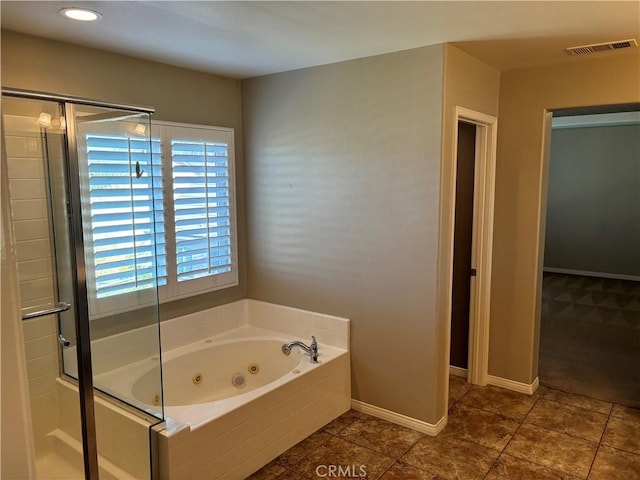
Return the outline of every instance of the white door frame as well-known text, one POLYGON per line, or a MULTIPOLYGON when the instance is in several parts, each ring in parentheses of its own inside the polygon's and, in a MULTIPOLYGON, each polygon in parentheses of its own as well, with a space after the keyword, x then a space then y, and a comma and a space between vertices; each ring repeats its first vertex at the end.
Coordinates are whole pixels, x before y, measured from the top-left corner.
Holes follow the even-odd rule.
MULTIPOLYGON (((488 380, 489 332, 490 310, 491 276, 493 241, 495 182, 497 130, 497 118, 459 106, 455 106, 453 131, 454 133, 452 174, 454 187, 457 174, 458 121, 462 121, 476 125, 476 135, 474 185, 474 203, 472 249, 472 268, 476 269, 477 275, 471 278, 471 290, 469 328, 469 347, 467 379, 471 384, 486 385, 488 380)), ((447 363, 449 365, 451 325, 452 295, 452 282, 449 281, 447 301, 448 320, 447 327, 447 363)), ((449 253, 450 278, 453 279, 453 256, 455 221, 451 222, 449 253)), ((455 188, 453 188, 450 203, 450 218, 455 220, 455 188)))

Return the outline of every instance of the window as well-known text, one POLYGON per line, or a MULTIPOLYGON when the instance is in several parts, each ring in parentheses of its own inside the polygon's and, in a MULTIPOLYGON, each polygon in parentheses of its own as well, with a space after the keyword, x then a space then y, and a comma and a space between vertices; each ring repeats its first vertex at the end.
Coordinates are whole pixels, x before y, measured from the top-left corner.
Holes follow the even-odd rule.
POLYGON ((235 228, 235 201, 233 193, 233 131, 228 129, 215 129, 189 128, 168 124, 158 124, 167 153, 163 157, 165 172, 169 170, 167 163, 170 163, 170 193, 173 210, 165 217, 173 235, 172 249, 175 267, 172 297, 181 297, 199 291, 207 291, 237 284, 235 228))
POLYGON ((151 129, 152 138, 138 138, 127 133, 99 131, 107 128, 96 125, 82 135, 82 151, 86 149, 86 187, 88 194, 84 209, 85 239, 89 253, 87 273, 87 280, 92 316, 101 316, 128 310, 154 301, 153 288, 157 283, 162 302, 232 286, 238 283, 236 246, 233 129, 154 122, 151 129))
POLYGON ((89 236, 93 252, 93 288, 96 298, 104 298, 155 286, 156 264, 161 265, 158 271, 158 285, 166 285, 166 255, 164 247, 164 221, 162 215, 162 178, 160 165, 151 165, 150 151, 159 156, 161 143, 155 138, 151 143, 146 139, 133 139, 119 135, 92 133, 86 135, 86 145, 90 211, 89 222, 89 236), (137 180, 135 173, 136 161, 144 171, 152 173, 137 180), (154 219, 156 230, 156 251, 154 257, 154 219), (158 213, 157 218, 153 218, 154 206, 158 213))

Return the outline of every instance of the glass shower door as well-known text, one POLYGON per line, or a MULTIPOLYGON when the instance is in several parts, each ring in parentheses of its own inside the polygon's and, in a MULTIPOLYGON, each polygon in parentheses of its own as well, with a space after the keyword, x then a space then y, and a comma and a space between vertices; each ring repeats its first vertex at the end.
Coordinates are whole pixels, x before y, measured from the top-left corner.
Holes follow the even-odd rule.
MULTIPOLYGON (((163 417, 158 319, 158 288, 166 276, 163 246, 161 168, 155 164, 154 150, 159 151, 159 142, 151 140, 148 114, 88 106, 67 105, 67 117, 73 119, 78 186, 84 245, 83 259, 86 267, 86 297, 90 330, 94 387, 131 405, 159 418, 163 417), (136 379, 145 375, 145 385, 136 384, 136 379)), ((72 358, 65 357, 64 372, 72 376, 77 366, 72 358)))
POLYGON ((162 255, 157 255, 156 238, 163 245, 162 225, 156 226, 156 212, 161 217, 160 167, 155 165, 147 113, 61 101, 46 95, 7 95, 3 89, 3 137, 9 169, 10 203, 16 248, 31 411, 36 453, 36 478, 60 479, 101 478, 149 478, 152 470, 149 428, 163 419, 157 291, 163 274, 162 255))

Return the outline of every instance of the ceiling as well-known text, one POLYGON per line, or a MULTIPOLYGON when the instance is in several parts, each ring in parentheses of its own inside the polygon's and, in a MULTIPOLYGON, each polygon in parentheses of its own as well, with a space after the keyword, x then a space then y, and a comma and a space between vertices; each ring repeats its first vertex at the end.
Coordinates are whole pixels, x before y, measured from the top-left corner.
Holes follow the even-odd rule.
MULTIPOLYGON (((462 1, 318 2, 224 1, 2 1, 0 3, 2 28, 134 56, 197 70, 238 78, 245 78, 447 42, 453 43, 474 56, 501 70, 541 64, 583 60, 566 55, 565 47, 632 38, 640 39, 640 1, 586 1, 578 2, 556 1, 488 1, 466 2, 462 1), (103 13, 100 21, 89 24, 71 21, 58 14, 59 9, 70 6, 83 6, 103 13)), ((639 54, 636 48, 629 52, 600 53, 595 55, 639 54)))

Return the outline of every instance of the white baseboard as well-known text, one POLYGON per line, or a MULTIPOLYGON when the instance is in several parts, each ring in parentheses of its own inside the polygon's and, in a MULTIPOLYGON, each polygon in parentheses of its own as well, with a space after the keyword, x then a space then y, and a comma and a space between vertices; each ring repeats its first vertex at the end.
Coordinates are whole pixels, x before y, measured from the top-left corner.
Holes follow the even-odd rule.
POLYGON ((431 436, 435 436, 447 425, 447 416, 442 417, 436 424, 432 424, 372 405, 358 400, 351 399, 351 407, 355 410, 406 427, 413 429, 431 436))
POLYGON ((533 383, 529 384, 519 382, 504 378, 491 375, 488 375, 488 384, 499 387, 514 391, 531 395, 538 389, 539 385, 539 379, 537 376, 533 383))
POLYGON ((455 376, 466 378, 468 378, 468 373, 467 369, 451 365, 449 367, 449 374, 455 376))
POLYGON ((603 272, 596 272, 575 270, 558 268, 548 267, 544 267, 543 272, 554 273, 595 277, 619 280, 640 281, 640 276, 624 274, 620 274, 603 272))

